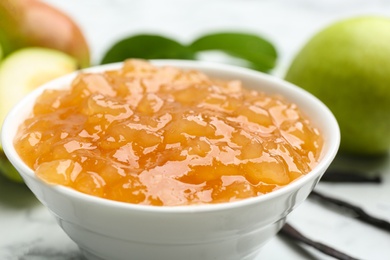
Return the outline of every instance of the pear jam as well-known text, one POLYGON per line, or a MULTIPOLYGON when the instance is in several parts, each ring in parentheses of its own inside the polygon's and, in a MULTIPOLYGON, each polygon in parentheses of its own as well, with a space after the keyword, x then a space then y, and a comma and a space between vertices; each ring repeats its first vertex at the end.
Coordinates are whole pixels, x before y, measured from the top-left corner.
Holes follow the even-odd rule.
POLYGON ((64 185, 84 193, 112 200, 137 204, 161 206, 172 206, 229 202, 262 195, 284 186, 307 173, 316 165, 321 153, 323 141, 319 132, 302 113, 295 104, 290 103, 280 96, 271 96, 254 90, 246 89, 238 79, 229 81, 213 79, 198 71, 180 69, 168 66, 158 67, 144 60, 127 60, 119 69, 96 73, 80 72, 68 89, 47 90, 36 100, 32 114, 21 126, 15 141, 15 146, 20 156, 39 178, 50 184, 64 185))

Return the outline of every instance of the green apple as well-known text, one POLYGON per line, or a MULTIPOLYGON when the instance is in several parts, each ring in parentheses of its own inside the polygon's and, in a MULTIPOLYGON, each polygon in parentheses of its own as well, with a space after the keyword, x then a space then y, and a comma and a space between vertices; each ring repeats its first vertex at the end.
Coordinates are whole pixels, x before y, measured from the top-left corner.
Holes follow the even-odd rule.
POLYGON ((311 92, 326 104, 331 110, 339 122, 341 134, 341 142, 340 151, 348 154, 370 156, 386 153, 390 147, 390 18, 366 16, 351 18, 337 22, 324 29, 310 39, 293 60, 284 78, 289 81, 311 92))
MULTIPOLYGON (((22 98, 31 91, 46 82, 50 80, 76 70, 78 66, 76 59, 62 52, 55 50, 43 48, 32 47, 21 49, 12 53, 3 60, 0 64, 0 130, 6 115, 15 104, 22 98)), ((16 170, 10 170, 12 166, 5 163, 5 159, 2 153, 2 148, 0 142, 0 151, 1 161, 0 172, 5 173, 6 177, 14 176, 10 179, 20 180, 20 177, 15 176, 16 170)))

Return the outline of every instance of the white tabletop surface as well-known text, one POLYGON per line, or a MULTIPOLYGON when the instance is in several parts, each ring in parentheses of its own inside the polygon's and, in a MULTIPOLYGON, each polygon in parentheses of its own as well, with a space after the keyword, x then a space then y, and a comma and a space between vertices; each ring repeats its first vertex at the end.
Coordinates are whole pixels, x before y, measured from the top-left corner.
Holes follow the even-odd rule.
MULTIPOLYGON (((316 32, 325 26, 335 21, 349 16, 379 14, 390 16, 390 0, 260 0, 76 0, 45 0, 64 11, 74 18, 83 30, 91 47, 93 63, 98 64, 106 50, 119 39, 138 33, 150 33, 164 35, 182 42, 189 42, 204 33, 231 30, 240 30, 262 35, 275 44, 279 52, 278 65, 272 73, 278 77, 282 77, 291 60, 302 45, 316 32)), ((68 259, 79 260, 83 259, 76 246, 57 225, 54 219, 25 186, 12 183, 0 177, 0 260, 38 259, 47 260, 51 259, 62 260, 68 259)), ((303 233, 360 259, 373 260, 383 260, 390 259, 390 233, 368 225, 348 216, 341 211, 335 210, 309 199, 288 216, 288 221, 303 233)), ((337 160, 333 165, 368 171, 372 173, 381 172, 383 184, 330 184, 320 183, 316 189, 325 193, 351 202, 362 207, 369 213, 390 221, 390 156, 381 159, 364 161, 360 160, 337 160)), ((307 247, 299 247, 287 240, 278 236, 265 245, 258 259, 272 260, 289 259, 332 259, 307 247)))

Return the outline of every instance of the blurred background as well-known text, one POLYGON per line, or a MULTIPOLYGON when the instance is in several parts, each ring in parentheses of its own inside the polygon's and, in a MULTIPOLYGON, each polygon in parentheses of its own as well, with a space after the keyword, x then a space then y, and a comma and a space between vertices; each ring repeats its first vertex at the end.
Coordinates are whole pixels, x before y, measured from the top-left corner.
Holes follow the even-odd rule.
POLYGON ((273 74, 283 75, 293 56, 307 41, 314 34, 332 22, 345 18, 360 15, 379 15, 390 16, 390 1, 384 0, 346 0, 342 1, 334 0, 198 0, 86 0, 79 1, 75 0, 62 1, 58 0, 44 0, 48 3, 59 8, 68 14, 79 24, 85 35, 90 46, 92 54, 92 61, 95 65, 100 62, 103 55, 112 45, 123 38, 137 34, 146 33, 163 35, 183 43, 188 43, 200 36, 210 32, 227 31, 242 31, 260 35, 274 44, 279 53, 278 64, 273 74))

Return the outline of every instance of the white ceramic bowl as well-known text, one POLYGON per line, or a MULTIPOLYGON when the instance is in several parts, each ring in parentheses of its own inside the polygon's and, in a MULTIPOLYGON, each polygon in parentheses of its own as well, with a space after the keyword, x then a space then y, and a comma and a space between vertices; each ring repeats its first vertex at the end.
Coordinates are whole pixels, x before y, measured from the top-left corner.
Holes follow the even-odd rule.
MULTIPOLYGON (((77 73, 63 77, 48 83, 30 94, 14 107, 5 120, 2 131, 2 145, 7 156, 19 172, 27 185, 41 202, 51 211, 64 231, 75 241, 88 259, 106 259, 111 260, 122 259, 149 260, 153 259, 166 260, 184 259, 189 260, 235 260, 254 259, 264 243, 274 236, 283 225, 288 214, 306 199, 334 158, 338 150, 340 137, 337 122, 326 106, 306 91, 275 77, 250 70, 221 64, 190 61, 161 60, 152 62, 157 65, 171 65, 187 69, 196 69, 204 72, 212 77, 242 80, 245 86, 270 93, 279 93, 298 105, 321 131, 325 142, 321 159, 318 165, 307 175, 280 189, 265 195, 236 202, 210 205, 162 207, 135 205, 106 200, 81 193, 66 187, 48 185, 36 177, 31 169, 25 165, 16 152, 13 143, 18 127, 29 114, 36 98, 45 88, 66 88, 77 73)), ((111 64, 90 69, 88 71, 100 71, 119 67, 122 64, 111 64)))

